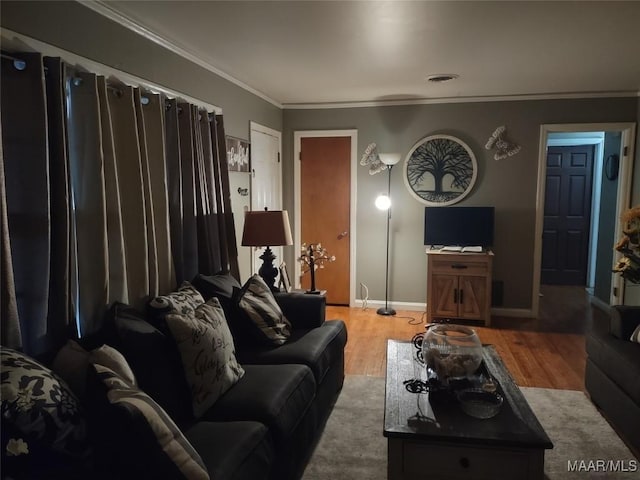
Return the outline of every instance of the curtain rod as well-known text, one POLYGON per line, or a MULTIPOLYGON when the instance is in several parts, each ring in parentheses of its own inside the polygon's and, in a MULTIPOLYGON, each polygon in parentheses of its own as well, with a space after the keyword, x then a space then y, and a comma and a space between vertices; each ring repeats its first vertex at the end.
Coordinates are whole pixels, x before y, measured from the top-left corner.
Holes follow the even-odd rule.
POLYGON ((10 39, 7 43, 8 46, 11 41, 18 40, 23 45, 46 56, 61 57, 68 65, 75 66, 81 66, 88 71, 107 77, 114 76, 121 80, 124 83, 141 87, 157 93, 162 93, 171 98, 179 98, 184 100, 208 111, 212 111, 221 115, 223 111, 221 107, 207 102, 199 98, 196 98, 190 95, 153 82, 148 79, 142 78, 117 69, 52 45, 22 34, 4 27, 0 25, 0 37, 4 44, 5 38, 10 39))
MULTIPOLYGON (((21 71, 26 69, 27 62, 24 60, 4 52, 0 52, 2 58, 12 61, 14 68, 21 71)), ((122 89, 116 86, 107 83, 107 89, 114 92, 117 96, 121 96, 123 93, 122 89)), ((83 80, 82 77, 72 76, 71 81, 77 86, 81 84, 83 80)), ((141 95, 141 103, 146 106, 149 102, 149 98, 145 95, 141 95)), ((139 88, 142 90, 146 89, 142 84, 137 86, 132 86, 132 88, 139 88)), ((165 109, 169 109, 171 106, 167 99, 165 102, 165 109)), ((178 106, 177 109, 178 113, 182 113, 182 108, 178 106)), ((210 117, 217 114, 208 112, 210 117)), ((199 106, 199 110, 201 109, 206 110, 203 106, 199 106)), ((46 73, 48 67, 44 66, 45 71, 46 73)))

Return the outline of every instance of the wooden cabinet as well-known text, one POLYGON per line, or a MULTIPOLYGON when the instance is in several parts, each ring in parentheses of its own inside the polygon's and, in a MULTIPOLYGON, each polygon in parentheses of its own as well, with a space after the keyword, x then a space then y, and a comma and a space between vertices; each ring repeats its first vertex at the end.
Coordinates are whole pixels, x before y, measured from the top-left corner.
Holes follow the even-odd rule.
POLYGON ((430 323, 433 319, 454 318, 483 321, 486 326, 490 325, 491 286, 493 252, 473 253, 444 252, 437 250, 427 250, 427 318, 430 323))

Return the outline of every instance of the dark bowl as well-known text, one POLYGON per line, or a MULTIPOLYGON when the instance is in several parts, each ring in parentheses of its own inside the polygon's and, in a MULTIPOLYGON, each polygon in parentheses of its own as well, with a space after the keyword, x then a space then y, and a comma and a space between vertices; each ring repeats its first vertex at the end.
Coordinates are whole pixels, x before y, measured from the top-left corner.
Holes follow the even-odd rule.
POLYGON ((493 417, 498 414, 503 403, 503 397, 499 393, 493 392, 489 392, 479 389, 466 389, 457 392, 457 398, 463 411, 467 414, 475 418, 482 419, 487 419, 493 417))

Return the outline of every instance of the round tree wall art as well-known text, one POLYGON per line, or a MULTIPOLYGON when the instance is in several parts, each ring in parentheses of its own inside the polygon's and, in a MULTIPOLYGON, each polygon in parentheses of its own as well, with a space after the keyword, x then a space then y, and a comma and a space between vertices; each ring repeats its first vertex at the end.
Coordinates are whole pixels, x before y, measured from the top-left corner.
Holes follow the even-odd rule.
POLYGON ((477 177, 477 164, 475 156, 469 147, 462 141, 455 137, 447 135, 433 135, 422 139, 414 145, 407 156, 404 169, 404 179, 408 189, 417 200, 428 205, 443 206, 454 204, 463 199, 472 189, 477 177))

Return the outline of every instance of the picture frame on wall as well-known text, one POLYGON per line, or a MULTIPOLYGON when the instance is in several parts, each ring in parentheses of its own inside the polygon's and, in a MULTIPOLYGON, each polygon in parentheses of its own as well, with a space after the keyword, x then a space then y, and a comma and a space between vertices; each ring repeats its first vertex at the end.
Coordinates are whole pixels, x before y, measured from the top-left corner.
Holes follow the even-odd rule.
POLYGON ((250 143, 246 140, 230 136, 226 136, 226 145, 228 169, 231 172, 250 172, 250 143))
POLYGON ((280 277, 279 286, 281 286, 284 292, 290 292, 292 288, 287 270, 285 262, 282 262, 279 267, 280 277))
POLYGON ((474 153, 468 145, 460 139, 450 135, 431 135, 420 140, 414 145, 407 156, 404 167, 404 182, 411 195, 417 200, 429 206, 446 206, 454 204, 460 201, 470 193, 476 181, 478 168, 474 153))

